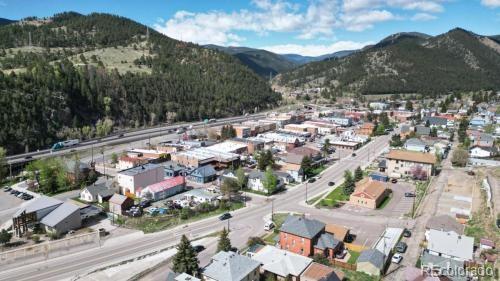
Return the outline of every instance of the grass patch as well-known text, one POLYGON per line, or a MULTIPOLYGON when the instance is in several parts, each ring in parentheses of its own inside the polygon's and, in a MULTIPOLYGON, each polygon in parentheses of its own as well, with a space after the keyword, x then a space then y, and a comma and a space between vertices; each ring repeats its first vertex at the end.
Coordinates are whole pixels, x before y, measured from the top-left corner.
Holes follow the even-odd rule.
POLYGON ((344 194, 343 189, 343 185, 340 185, 328 194, 325 198, 320 201, 320 206, 327 207, 333 207, 337 206, 340 201, 347 201, 349 200, 349 196, 344 194))
POLYGON ((245 192, 251 193, 259 195, 266 196, 268 197, 281 192, 286 190, 285 186, 284 188, 278 189, 276 190, 272 193, 268 193, 260 191, 258 191, 250 189, 244 189, 244 193, 245 192))
POLYGON ((381 210, 385 208, 392 198, 392 194, 391 196, 387 196, 377 208, 379 210, 381 210))
POLYGON ((275 213, 273 216, 273 221, 275 225, 275 229, 280 229, 285 220, 290 214, 288 213, 275 213))
POLYGON ((316 202, 317 201, 322 197, 323 197, 325 193, 323 193, 311 199, 306 202, 309 206, 310 205, 316 202))
MULTIPOLYGON (((219 209, 204 213, 198 213, 191 217, 187 219, 183 220, 177 215, 160 215, 154 216, 144 215, 138 218, 126 217, 120 217, 124 219, 123 224, 124 226, 132 228, 141 230, 145 233, 149 233, 161 231, 170 228, 174 227, 178 225, 197 221, 214 216, 219 215, 229 211, 226 209, 219 209)), ((241 208, 245 205, 241 202, 232 202, 230 210, 236 210, 241 208)))
POLYGON ((359 252, 348 250, 348 251, 350 255, 350 257, 348 261, 349 264, 355 264, 360 255, 360 252, 359 252))
POLYGON ((381 280, 380 277, 371 276, 365 273, 361 272, 354 271, 348 270, 343 269, 343 270, 345 273, 345 280, 350 281, 377 281, 381 280))

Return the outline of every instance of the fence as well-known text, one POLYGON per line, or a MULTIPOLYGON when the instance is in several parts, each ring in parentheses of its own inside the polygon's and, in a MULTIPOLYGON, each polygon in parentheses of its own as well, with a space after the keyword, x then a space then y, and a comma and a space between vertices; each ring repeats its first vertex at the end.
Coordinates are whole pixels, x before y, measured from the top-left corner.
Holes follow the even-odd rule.
POLYGON ((336 260, 332 260, 332 265, 346 269, 354 271, 356 271, 357 267, 356 264, 351 264, 344 262, 343 262, 336 260))
POLYGON ((83 250, 101 246, 100 245, 100 239, 99 232, 91 232, 89 233, 81 234, 59 240, 55 240, 20 248, 2 252, 0 252, 0 268, 7 265, 15 263, 31 263, 65 255, 74 252, 77 250, 83 250))

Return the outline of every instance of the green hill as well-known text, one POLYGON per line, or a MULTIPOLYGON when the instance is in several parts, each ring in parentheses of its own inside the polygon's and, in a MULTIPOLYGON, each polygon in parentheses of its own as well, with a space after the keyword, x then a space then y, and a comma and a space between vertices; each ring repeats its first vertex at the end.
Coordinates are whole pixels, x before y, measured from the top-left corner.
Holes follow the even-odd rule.
POLYGON ((266 81, 251 71, 232 56, 192 44, 171 39, 141 24, 122 17, 106 14, 96 14, 84 15, 70 12, 56 15, 49 19, 31 18, 20 23, 0 26, 0 101, 0 146, 6 147, 10 153, 47 147, 56 140, 68 138, 86 138, 105 135, 115 128, 128 128, 154 125, 165 122, 198 120, 241 114, 255 108, 261 110, 275 106, 280 101, 280 95, 272 91, 266 81))
POLYGON ((412 33, 400 33, 386 38, 377 44, 366 48, 347 57, 307 64, 301 67, 280 75, 275 79, 275 83, 291 88, 314 87, 326 87, 332 94, 339 95, 346 92, 351 93, 374 94, 411 93, 437 94, 452 91, 469 91, 487 89, 500 90, 500 44, 493 38, 477 35, 465 30, 457 28, 435 37, 412 33))

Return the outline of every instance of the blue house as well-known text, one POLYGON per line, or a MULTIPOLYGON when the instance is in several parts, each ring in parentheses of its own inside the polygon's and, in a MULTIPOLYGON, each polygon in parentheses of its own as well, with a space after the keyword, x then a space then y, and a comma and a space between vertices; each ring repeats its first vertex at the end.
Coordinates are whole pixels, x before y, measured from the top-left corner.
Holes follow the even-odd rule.
POLYGON ((187 180, 192 182, 201 183, 206 183, 215 180, 216 176, 216 172, 212 165, 207 165, 198 168, 189 173, 188 171, 188 173, 187 180))

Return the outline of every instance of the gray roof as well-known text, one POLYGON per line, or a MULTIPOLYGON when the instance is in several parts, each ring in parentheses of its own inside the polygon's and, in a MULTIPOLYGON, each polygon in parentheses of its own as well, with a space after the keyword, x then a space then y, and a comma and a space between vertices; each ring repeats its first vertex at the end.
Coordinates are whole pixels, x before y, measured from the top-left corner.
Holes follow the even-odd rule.
POLYGON ((460 235, 463 235, 464 231, 464 226, 457 222, 456 219, 448 215, 438 215, 440 216, 435 216, 430 218, 426 224, 426 228, 431 229, 443 231, 447 232, 452 231, 460 235))
POLYGON ((168 161, 161 164, 161 166, 165 169, 175 171, 181 171, 185 169, 186 168, 182 166, 175 162, 171 161, 168 161))
POLYGON ((260 264, 258 261, 253 260, 249 257, 243 256, 233 252, 229 252, 221 251, 212 257, 212 262, 208 266, 204 268, 203 275, 215 280, 221 281, 232 280, 237 281, 245 279, 251 272, 259 268, 260 264))
POLYGON ((197 278, 186 273, 182 273, 172 279, 176 281, 201 281, 201 279, 197 278))
POLYGON ((411 145, 414 146, 421 146, 425 147, 426 146, 425 142, 424 142, 421 140, 417 138, 410 138, 412 139, 408 139, 405 143, 405 146, 411 145))
POLYGON ((379 168, 387 168, 387 163, 385 159, 382 160, 381 159, 378 165, 379 168))
POLYGON ((474 238, 463 235, 459 235, 453 232, 446 232, 437 230, 429 229, 427 249, 434 252, 449 256, 458 258, 464 260, 473 260, 474 238))
POLYGON ((444 126, 447 125, 447 119, 442 117, 430 116, 432 117, 425 117, 424 116, 423 121, 424 125, 428 120, 430 125, 444 126))
POLYGON ((262 264, 262 270, 273 273, 278 275, 282 277, 287 277, 291 275, 296 277, 301 275, 307 267, 311 264, 313 260, 311 258, 305 257, 295 253, 276 248, 272 246, 267 245, 255 254, 252 258, 262 264))
POLYGON ((461 276, 460 271, 456 270, 457 268, 464 269, 464 263, 457 261, 453 259, 443 257, 430 254, 424 251, 421 257, 421 266, 426 266, 429 268, 434 268, 436 267, 450 269, 452 270, 443 270, 442 272, 453 281, 464 281, 468 280, 466 276, 461 276))
POLYGON ((192 172, 190 175, 197 176, 201 176, 205 177, 212 176, 216 174, 216 172, 212 165, 207 165, 198 168, 193 171, 192 172))
POLYGON ((51 197, 43 196, 43 195, 35 199, 29 204, 25 207, 20 209, 15 213, 14 217, 15 217, 19 216, 24 210, 26 213, 38 212, 37 211, 56 206, 60 205, 64 202, 62 201, 51 197))
POLYGON ((301 164, 304 156, 299 154, 292 153, 288 153, 285 160, 286 163, 297 164, 301 164))
POLYGON ((41 221, 41 223, 50 227, 54 227, 66 218, 76 212, 79 212, 80 208, 77 206, 73 204, 68 202, 65 202, 59 206, 54 210, 44 217, 41 221))
POLYGON ((336 238, 335 240, 334 236, 328 233, 323 233, 319 238, 315 246, 314 247, 322 250, 327 249, 334 249, 337 247, 340 242, 336 238))
POLYGON ((73 172, 75 169, 76 164, 77 166, 77 162, 78 162, 79 170, 82 171, 90 169, 90 166, 87 164, 83 162, 74 160, 70 160, 66 162, 65 161, 65 165, 68 172, 73 172))
POLYGON ((416 129, 416 134, 419 135, 429 135, 431 131, 432 130, 428 127, 422 126, 417 126, 415 127, 416 129))
POLYGON ((410 126, 408 125, 402 125, 400 131, 402 132, 400 133, 405 133, 410 131, 410 126))
POLYGON ((358 258, 357 263, 366 262, 368 262, 372 264, 376 267, 382 270, 384 266, 385 261, 385 257, 383 253, 376 249, 367 249, 369 250, 362 251, 359 257, 358 258))
POLYGON ((315 220, 308 219, 303 217, 293 216, 289 215, 286 219, 282 226, 280 230, 281 231, 302 237, 306 238, 311 239, 315 237, 324 230, 325 224, 319 221, 315 220))
POLYGON ((493 136, 491 134, 485 133, 481 133, 479 136, 479 140, 482 141, 493 142, 494 140, 493 136))
POLYGON ((111 196, 116 192, 112 189, 107 188, 107 184, 103 182, 103 183, 96 184, 88 186, 85 189, 93 196, 101 195, 103 197, 111 196))
POLYGON ((142 165, 124 170, 120 171, 119 174, 122 174, 130 176, 135 176, 135 175, 143 173, 149 170, 155 169, 159 167, 159 165, 150 163, 148 163, 143 165, 142 165))

